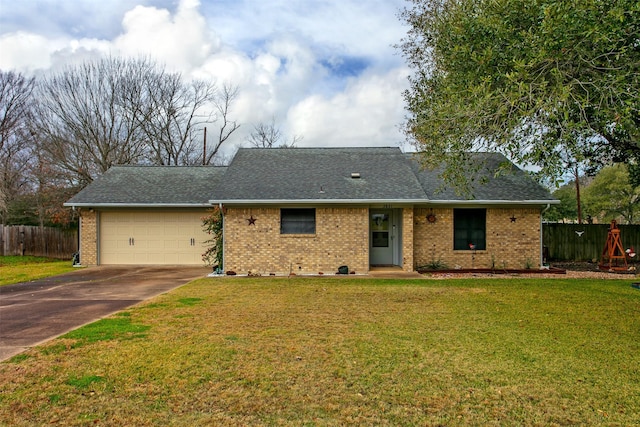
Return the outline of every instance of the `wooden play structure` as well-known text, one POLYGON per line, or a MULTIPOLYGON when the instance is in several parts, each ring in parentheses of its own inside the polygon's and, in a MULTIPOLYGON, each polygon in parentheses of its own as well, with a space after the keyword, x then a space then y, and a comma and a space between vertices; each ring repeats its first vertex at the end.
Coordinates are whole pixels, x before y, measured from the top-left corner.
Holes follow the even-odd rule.
POLYGON ((626 254, 621 242, 620 235, 620 231, 615 220, 612 220, 608 233, 608 237, 603 250, 601 260, 599 267, 601 270, 614 271, 627 271, 628 267, 626 259, 626 254))

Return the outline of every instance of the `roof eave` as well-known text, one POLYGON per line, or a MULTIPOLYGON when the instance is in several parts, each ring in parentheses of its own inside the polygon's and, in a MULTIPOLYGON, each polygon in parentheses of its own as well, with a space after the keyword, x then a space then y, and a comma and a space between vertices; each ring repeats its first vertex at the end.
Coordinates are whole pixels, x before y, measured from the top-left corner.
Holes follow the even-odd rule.
POLYGON ((476 199, 472 200, 457 200, 454 199, 450 200, 428 200, 427 202, 430 204, 480 204, 507 205, 537 205, 560 204, 560 200, 550 199, 552 200, 489 200, 480 200, 476 199))
POLYGON ((67 202, 62 205, 66 207, 77 207, 100 208, 186 208, 207 207, 211 207, 210 203, 134 203, 79 203, 67 202))
POLYGON ((374 203, 393 204, 413 204, 425 202, 425 199, 225 199, 221 200, 211 200, 208 202, 212 205, 225 204, 232 204, 245 205, 249 204, 258 205, 297 204, 370 204, 374 203))
POLYGON ((255 199, 224 199, 222 200, 209 200, 210 205, 226 204, 233 205, 268 205, 291 204, 430 204, 428 205, 439 204, 477 205, 481 204, 504 205, 538 205, 559 204, 560 200, 454 200, 404 199, 255 199))

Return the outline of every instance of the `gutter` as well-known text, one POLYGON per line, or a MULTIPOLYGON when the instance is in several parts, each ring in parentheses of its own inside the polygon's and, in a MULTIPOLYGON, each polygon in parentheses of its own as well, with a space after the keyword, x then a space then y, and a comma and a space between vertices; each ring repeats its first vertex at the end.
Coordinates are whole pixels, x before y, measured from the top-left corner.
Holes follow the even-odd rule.
POLYGON ((212 203, 178 203, 174 204, 168 203, 72 203, 67 202, 62 206, 75 208, 79 207, 98 208, 102 207, 115 208, 191 208, 210 207, 212 203))
POLYGON ((110 208, 206 208, 215 205, 229 204, 234 205, 270 205, 293 204, 314 204, 318 205, 341 204, 400 204, 423 205, 544 205, 559 204, 560 200, 446 200, 412 199, 275 199, 271 200, 267 199, 254 200, 250 199, 228 199, 226 200, 210 200, 205 203, 93 203, 83 202, 79 203, 67 202, 62 205, 66 207, 110 208))
POLYGON ((224 200, 209 200, 210 205, 222 204, 235 205, 271 205, 294 204, 314 204, 318 205, 335 204, 402 204, 425 205, 482 205, 544 205, 559 204, 560 200, 440 200, 418 199, 275 199, 271 200, 265 199, 226 199, 224 200))
POLYGON ((224 225, 224 215, 223 204, 219 202, 218 208, 219 206, 220 213, 222 220, 222 253, 223 251, 222 258, 222 266, 218 266, 223 272, 226 264, 225 255, 226 252, 224 247, 225 239, 225 231, 226 229, 224 225))

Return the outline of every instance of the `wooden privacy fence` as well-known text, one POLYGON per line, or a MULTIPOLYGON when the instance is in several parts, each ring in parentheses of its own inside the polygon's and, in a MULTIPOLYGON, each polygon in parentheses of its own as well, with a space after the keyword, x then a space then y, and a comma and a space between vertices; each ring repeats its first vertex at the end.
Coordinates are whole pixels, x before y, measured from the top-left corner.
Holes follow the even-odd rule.
MULTIPOLYGON (((543 228, 543 244, 549 260, 566 261, 600 261, 607 238, 610 224, 578 224, 544 223, 543 228)), ((633 246, 636 252, 640 251, 640 225, 618 225, 622 244, 625 249, 633 246)))
POLYGON ((0 255, 5 256, 19 256, 23 255, 40 256, 61 259, 71 259, 74 253, 78 251, 78 241, 77 230, 68 230, 48 227, 28 226, 6 226, 0 225, 0 255))

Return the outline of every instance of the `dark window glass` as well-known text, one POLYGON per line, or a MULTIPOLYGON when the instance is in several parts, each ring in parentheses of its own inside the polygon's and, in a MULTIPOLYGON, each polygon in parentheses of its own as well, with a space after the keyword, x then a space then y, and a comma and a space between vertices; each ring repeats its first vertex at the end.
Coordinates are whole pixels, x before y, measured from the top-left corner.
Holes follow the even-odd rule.
POLYGON ((372 240, 372 246, 375 247, 385 247, 385 248, 389 247, 389 232, 384 231, 382 232, 373 232, 372 235, 373 239, 372 240))
POLYGON ((486 209, 454 209, 454 250, 486 250, 486 209))
POLYGON ((315 228, 316 221, 314 208, 283 208, 281 211, 281 234, 315 234, 315 228))

